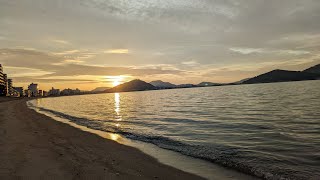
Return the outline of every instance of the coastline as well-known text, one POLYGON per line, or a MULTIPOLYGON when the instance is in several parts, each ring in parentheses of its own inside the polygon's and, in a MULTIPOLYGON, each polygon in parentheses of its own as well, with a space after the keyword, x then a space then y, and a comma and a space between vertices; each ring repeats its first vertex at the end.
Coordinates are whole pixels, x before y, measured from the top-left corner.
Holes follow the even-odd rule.
POLYGON ((47 111, 43 111, 39 109, 33 105, 28 104, 32 102, 27 102, 27 106, 32 109, 39 113, 49 117, 56 121, 69 125, 78 129, 82 131, 88 132, 92 134, 95 134, 107 140, 115 141, 126 146, 133 147, 152 157, 157 159, 161 163, 192 174, 208 179, 235 180, 233 179, 242 180, 255 180, 259 178, 240 172, 236 170, 224 167, 201 159, 192 157, 193 156, 187 156, 174 151, 161 148, 154 144, 136 140, 131 139, 119 134, 103 131, 86 127, 87 126, 80 125, 66 118, 61 117, 47 111))
POLYGON ((33 110, 28 108, 26 104, 27 99, 17 99, 0 103, 0 113, 1 117, 0 122, 0 146, 0 177, 4 179, 14 179, 18 178, 31 179, 44 179, 48 178, 59 179, 157 179, 203 179, 203 178, 160 163, 159 161, 135 148, 123 145, 111 140, 105 139, 99 136, 53 120, 49 117, 38 113, 33 110))

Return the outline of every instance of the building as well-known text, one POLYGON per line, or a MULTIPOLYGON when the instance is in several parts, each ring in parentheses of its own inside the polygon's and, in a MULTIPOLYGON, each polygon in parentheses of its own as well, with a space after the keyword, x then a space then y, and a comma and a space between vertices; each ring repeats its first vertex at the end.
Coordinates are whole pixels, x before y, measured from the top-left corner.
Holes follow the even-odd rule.
POLYGON ((14 87, 13 89, 17 95, 15 96, 19 97, 23 97, 24 95, 24 91, 23 87, 14 87))
POLYGON ((8 83, 7 74, 4 74, 5 86, 5 95, 8 96, 8 83))
POLYGON ((7 79, 7 94, 8 96, 12 96, 14 92, 13 87, 13 83, 12 79, 7 79))
POLYGON ((65 89, 61 91, 61 95, 65 96, 69 95, 73 95, 73 90, 68 88, 69 89, 65 89))
POLYGON ((49 96, 59 96, 60 94, 60 89, 54 89, 52 86, 52 88, 48 93, 49 96))
POLYGON ((61 91, 61 95, 65 96, 72 95, 77 95, 81 94, 81 92, 78 88, 75 90, 73 90, 69 88, 67 89, 65 89, 61 91))
POLYGON ((43 95, 43 90, 39 90, 38 92, 38 96, 42 97, 43 95))
POLYGON ((78 94, 77 95, 81 94, 81 89, 80 91, 77 87, 75 91, 74 89, 74 94, 78 94))
POLYGON ((29 92, 30 90, 30 95, 31 97, 35 97, 38 96, 38 84, 31 83, 28 87, 29 92))
POLYGON ((31 97, 31 92, 28 88, 27 90, 24 90, 24 96, 27 97, 31 97))
POLYGON ((48 95, 48 91, 43 91, 43 97, 47 97, 48 95))
POLYGON ((0 96, 6 96, 6 84, 5 75, 4 75, 2 66, 0 63, 0 96))

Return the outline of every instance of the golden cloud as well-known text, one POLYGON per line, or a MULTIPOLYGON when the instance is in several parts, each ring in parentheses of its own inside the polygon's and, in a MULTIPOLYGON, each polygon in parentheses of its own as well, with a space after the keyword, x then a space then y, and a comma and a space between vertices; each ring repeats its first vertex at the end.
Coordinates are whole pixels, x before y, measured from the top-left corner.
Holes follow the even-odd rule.
POLYGON ((111 49, 104 51, 104 53, 109 54, 128 54, 129 52, 129 50, 127 49, 111 49))

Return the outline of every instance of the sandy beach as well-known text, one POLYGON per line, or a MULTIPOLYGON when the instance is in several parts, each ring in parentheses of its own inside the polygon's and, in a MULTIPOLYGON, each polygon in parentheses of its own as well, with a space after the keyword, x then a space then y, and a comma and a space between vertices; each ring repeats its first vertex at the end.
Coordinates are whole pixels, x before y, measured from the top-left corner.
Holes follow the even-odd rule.
POLYGON ((55 121, 45 115, 39 114, 27 107, 25 99, 14 99, 0 98, 0 179, 102 179, 202 179, 202 178, 162 164, 155 159, 134 148, 123 145, 113 141, 102 138, 97 135, 82 131, 66 124, 55 121))

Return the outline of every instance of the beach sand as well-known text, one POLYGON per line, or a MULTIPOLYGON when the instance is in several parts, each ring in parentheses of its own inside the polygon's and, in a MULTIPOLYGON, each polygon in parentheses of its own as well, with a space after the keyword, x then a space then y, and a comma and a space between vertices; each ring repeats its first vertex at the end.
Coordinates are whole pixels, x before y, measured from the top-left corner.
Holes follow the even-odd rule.
POLYGON ((128 146, 122 145, 114 141, 105 139, 97 135, 82 131, 76 128, 60 122, 53 120, 49 117, 38 113, 28 108, 25 99, 16 99, 0 98, 0 179, 182 179, 186 180, 191 179, 203 179, 199 177, 160 163, 154 158, 141 152, 140 150, 128 146))

